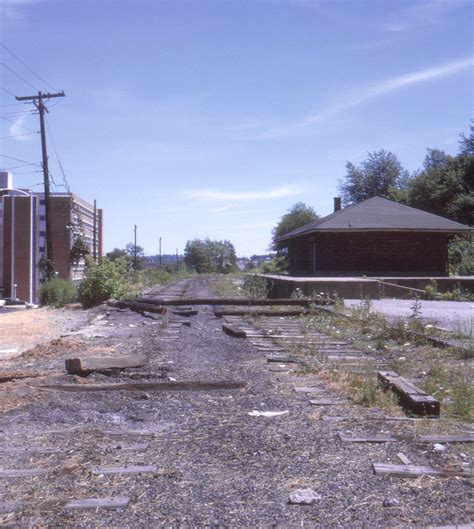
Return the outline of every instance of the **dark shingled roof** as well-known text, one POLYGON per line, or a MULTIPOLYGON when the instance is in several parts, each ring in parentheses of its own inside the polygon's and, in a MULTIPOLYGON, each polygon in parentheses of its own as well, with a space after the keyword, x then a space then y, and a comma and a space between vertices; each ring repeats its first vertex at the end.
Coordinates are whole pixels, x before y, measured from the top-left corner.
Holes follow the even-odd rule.
POLYGON ((387 231, 413 231, 440 232, 458 234, 469 233, 471 228, 467 226, 421 210, 417 209, 380 197, 374 197, 340 210, 325 217, 316 220, 279 237, 276 241, 283 241, 287 239, 315 232, 387 231))

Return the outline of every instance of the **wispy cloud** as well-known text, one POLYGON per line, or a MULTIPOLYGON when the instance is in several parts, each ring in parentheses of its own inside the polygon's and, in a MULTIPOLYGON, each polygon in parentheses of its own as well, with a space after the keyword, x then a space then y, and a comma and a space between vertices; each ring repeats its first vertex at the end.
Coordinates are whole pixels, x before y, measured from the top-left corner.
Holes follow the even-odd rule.
POLYGON ((258 191, 246 191, 234 192, 206 189, 191 191, 187 193, 187 196, 194 199, 209 201, 249 201, 264 200, 288 197, 298 195, 302 193, 304 189, 293 186, 283 186, 281 187, 258 191))
POLYGON ((427 82, 449 77, 474 67, 474 57, 469 57, 437 66, 394 77, 374 83, 354 93, 351 97, 347 97, 342 103, 336 104, 319 113, 310 114, 299 121, 281 126, 269 128, 260 132, 259 139, 274 139, 291 136, 300 133, 309 127, 313 125, 325 123, 334 118, 343 112, 366 103, 375 98, 398 90, 404 88, 427 82))
POLYGON ((20 9, 25 6, 29 6, 33 4, 39 4, 45 0, 0 0, 0 17, 6 20, 9 19, 15 19, 21 17, 23 14, 23 10, 20 9))
POLYGON ((9 135, 11 135, 13 140, 18 141, 27 141, 31 140, 31 134, 25 134, 25 130, 24 125, 27 115, 23 114, 16 118, 9 128, 9 135))
POLYGON ((382 26, 385 31, 398 33, 413 30, 422 27, 430 26, 444 22, 447 15, 451 12, 466 5, 471 5, 471 0, 425 0, 423 1, 417 1, 410 3, 403 3, 399 4, 405 7, 391 14, 384 25, 382 26))

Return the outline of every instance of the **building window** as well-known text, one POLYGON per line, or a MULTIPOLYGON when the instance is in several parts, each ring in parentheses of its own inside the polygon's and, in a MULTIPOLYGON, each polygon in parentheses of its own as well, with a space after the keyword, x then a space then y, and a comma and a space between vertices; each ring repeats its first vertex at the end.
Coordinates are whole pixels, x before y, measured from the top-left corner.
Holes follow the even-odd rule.
POLYGON ((44 237, 46 236, 46 232, 44 231, 40 231, 39 233, 40 237, 44 237))
POLYGON ((40 205, 44 206, 45 204, 46 206, 46 201, 45 199, 41 199, 40 201, 40 205))
POLYGON ((40 221, 45 221, 45 215, 40 215, 39 218, 40 221))

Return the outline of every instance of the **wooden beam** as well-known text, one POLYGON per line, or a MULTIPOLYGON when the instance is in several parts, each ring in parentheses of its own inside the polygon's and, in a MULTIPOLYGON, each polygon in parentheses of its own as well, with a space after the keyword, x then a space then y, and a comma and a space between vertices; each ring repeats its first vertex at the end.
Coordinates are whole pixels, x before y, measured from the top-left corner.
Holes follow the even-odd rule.
POLYGON ((420 416, 424 416, 439 417, 440 413, 440 402, 395 372, 387 371, 380 371, 377 373, 378 381, 383 389, 393 391, 398 397, 400 405, 406 410, 420 416))
POLYGON ((428 466, 402 465, 396 465, 381 463, 373 463, 373 469, 376 476, 384 476, 404 478, 416 478, 421 476, 444 477, 456 476, 467 477, 471 477, 473 474, 472 470, 457 468, 445 468, 441 469, 428 466))
POLYGON ((248 306, 270 306, 274 305, 303 306, 309 306, 312 301, 305 299, 281 298, 277 299, 237 297, 235 298, 181 298, 177 299, 163 298, 140 297, 133 300, 126 300, 123 302, 132 302, 166 306, 199 305, 225 305, 248 306))
POLYGON ((241 389, 246 386, 246 382, 215 381, 205 382, 193 381, 195 382, 182 382, 140 383, 94 384, 63 384, 35 386, 39 388, 71 392, 84 392, 107 391, 155 391, 159 392, 182 391, 201 391, 224 390, 241 389))
POLYGON ((142 367, 148 363, 148 358, 144 355, 129 355, 127 356, 117 356, 73 358, 66 359, 65 366, 67 372, 73 375, 86 376, 94 372, 106 373, 111 371, 142 367))
POLYGON ((303 315, 308 313, 308 310, 301 308, 281 310, 261 309, 247 309, 215 309, 214 313, 216 317, 233 316, 255 316, 278 317, 295 317, 303 315))
POLYGON ((230 336, 238 338, 246 338, 247 336, 246 332, 244 330, 238 329, 235 328, 227 324, 222 324, 222 329, 224 333, 230 336))
POLYGON ((68 501, 65 505, 65 509, 78 510, 95 510, 100 508, 110 510, 121 509, 125 509, 128 505, 130 501, 130 497, 109 497, 107 498, 100 498, 78 499, 68 501))
POLYGON ((156 304, 135 301, 133 300, 128 300, 118 301, 115 300, 107 302, 108 306, 115 308, 124 309, 128 308, 129 309, 140 314, 144 312, 163 314, 167 312, 167 308, 160 306, 156 306, 156 304))

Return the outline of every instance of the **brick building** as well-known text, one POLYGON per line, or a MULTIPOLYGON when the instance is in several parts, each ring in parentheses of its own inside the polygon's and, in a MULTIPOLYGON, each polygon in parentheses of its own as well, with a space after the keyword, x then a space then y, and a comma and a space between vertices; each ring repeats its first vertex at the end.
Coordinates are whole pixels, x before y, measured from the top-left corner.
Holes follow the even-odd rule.
MULTIPOLYGON (((41 278, 39 266, 40 259, 45 256, 46 248, 45 198, 43 193, 13 189, 12 178, 9 173, 0 172, 0 284, 4 297, 15 297, 37 303, 41 278)), ((98 260, 102 255, 103 214, 101 209, 95 211, 93 206, 72 193, 52 193, 51 198, 51 219, 53 254, 54 264, 59 277, 78 281, 83 277, 84 261, 80 260, 77 264, 70 263, 70 252, 76 238, 80 237, 88 246, 91 254, 95 254, 98 260)))
POLYGON ((281 236, 277 241, 286 245, 290 263, 290 274, 297 276, 359 276, 363 275, 378 276, 445 276, 449 274, 448 263, 448 243, 455 235, 467 235, 472 231, 469 227, 447 219, 379 197, 375 197, 343 209, 339 208, 340 200, 335 199, 335 212, 281 236))

